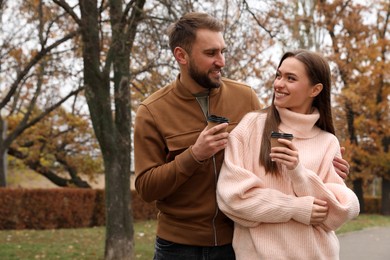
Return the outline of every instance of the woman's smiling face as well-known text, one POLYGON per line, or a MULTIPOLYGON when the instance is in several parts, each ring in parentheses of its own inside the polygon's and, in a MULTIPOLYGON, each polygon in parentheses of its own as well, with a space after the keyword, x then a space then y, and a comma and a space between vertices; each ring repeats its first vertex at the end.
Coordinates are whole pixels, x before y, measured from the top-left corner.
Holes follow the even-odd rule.
POLYGON ((311 113, 312 104, 315 96, 320 92, 310 81, 304 64, 292 56, 284 60, 278 69, 276 75, 274 82, 274 92, 275 94, 274 105, 279 107, 286 108, 294 112, 306 114, 311 113))

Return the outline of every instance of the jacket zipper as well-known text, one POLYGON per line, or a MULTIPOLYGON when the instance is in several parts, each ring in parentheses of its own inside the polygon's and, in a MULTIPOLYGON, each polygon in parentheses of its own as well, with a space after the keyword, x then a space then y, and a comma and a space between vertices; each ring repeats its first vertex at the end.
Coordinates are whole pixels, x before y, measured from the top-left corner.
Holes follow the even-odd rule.
MULTIPOLYGON (((216 220, 219 210, 216 202, 215 202, 216 207, 215 208, 215 213, 212 220, 212 224, 214 236, 214 242, 215 246, 218 246, 216 223, 215 225, 216 220)), ((214 174, 215 179, 214 180, 214 186, 216 189, 217 181, 217 176, 218 178, 216 164, 215 155, 213 155, 212 158, 214 174)), ((209 87, 208 103, 208 107, 207 111, 209 116, 211 114, 210 109, 211 98, 210 95, 211 90, 209 87)), ((214 192, 214 195, 215 197, 216 195, 216 192, 214 192)), ((206 118, 206 125, 207 123, 207 116, 206 118)), ((215 198, 216 201, 216 196, 215 198)))
MULTIPOLYGON (((218 246, 217 237, 217 233, 216 224, 215 224, 217 216, 219 212, 218 206, 216 206, 215 211, 215 213, 212 220, 212 225, 214 237, 214 242, 215 246, 218 246)), ((204 114, 206 121, 206 125, 207 123, 207 116, 212 113, 210 113, 210 88, 209 91, 207 102, 207 112, 206 116, 203 112, 203 110, 200 103, 199 103, 198 99, 196 99, 200 107, 203 114, 204 114)), ((212 158, 213 166, 215 180, 214 184, 216 188, 217 182, 217 172, 215 156, 213 154, 212 158)))
MULTIPOLYGON (((217 205, 216 203, 215 213, 213 217, 212 223, 214 234, 214 238, 215 246, 218 246, 217 237, 217 232, 215 223, 219 210, 217 205)), ((215 182, 214 184, 216 188, 217 182, 217 173, 215 157, 214 154, 212 158, 213 160, 213 164, 215 180, 215 182)))

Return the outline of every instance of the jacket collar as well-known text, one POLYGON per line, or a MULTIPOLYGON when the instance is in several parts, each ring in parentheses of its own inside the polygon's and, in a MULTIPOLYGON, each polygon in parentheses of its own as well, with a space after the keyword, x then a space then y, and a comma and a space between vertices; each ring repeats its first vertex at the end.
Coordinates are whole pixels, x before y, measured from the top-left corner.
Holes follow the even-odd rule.
MULTIPOLYGON (((173 92, 180 97, 184 99, 187 99, 191 100, 195 98, 195 97, 180 81, 180 74, 179 74, 176 79, 173 83, 174 84, 173 88, 173 92)), ((222 83, 220 87, 211 89, 209 96, 213 96, 219 93, 221 88, 224 87, 224 83, 222 80, 222 83)))

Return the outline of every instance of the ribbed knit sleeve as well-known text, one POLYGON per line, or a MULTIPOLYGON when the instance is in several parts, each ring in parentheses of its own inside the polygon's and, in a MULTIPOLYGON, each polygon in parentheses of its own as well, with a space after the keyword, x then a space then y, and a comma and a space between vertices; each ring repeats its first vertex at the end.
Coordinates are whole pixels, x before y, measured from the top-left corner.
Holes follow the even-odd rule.
POLYGON ((264 168, 259 165, 259 150, 261 139, 262 126, 258 124, 264 120, 256 121, 256 118, 262 114, 252 113, 245 117, 229 136, 228 146, 225 151, 225 159, 220 174, 217 186, 217 199, 220 209, 229 217, 236 222, 243 226, 252 227, 264 222, 269 223, 277 223, 286 222, 293 219, 304 224, 309 224, 314 197, 310 196, 297 197, 292 194, 287 194, 282 191, 271 188, 272 185, 285 185, 279 179, 265 176, 264 168))
POLYGON ((305 168, 301 162, 295 169, 290 171, 286 170, 291 179, 294 191, 297 196, 312 196, 327 201, 329 208, 328 216, 324 224, 329 230, 335 230, 348 220, 357 216, 359 212, 359 203, 357 197, 352 190, 347 187, 342 179, 337 174, 332 163, 333 158, 339 155, 340 148, 339 143, 335 136, 322 131, 319 135, 313 138, 311 144, 317 144, 317 152, 322 156, 316 157, 310 154, 314 147, 308 147, 304 144, 299 147, 299 156, 305 158, 310 158, 310 164, 317 165, 321 165, 318 169, 317 173, 305 168))

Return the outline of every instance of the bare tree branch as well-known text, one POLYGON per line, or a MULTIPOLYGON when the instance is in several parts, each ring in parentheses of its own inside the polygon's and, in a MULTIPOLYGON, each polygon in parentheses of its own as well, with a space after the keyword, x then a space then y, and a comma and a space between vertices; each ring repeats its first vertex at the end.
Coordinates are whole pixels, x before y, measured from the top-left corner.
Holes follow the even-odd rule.
POLYGON ((27 123, 23 124, 19 124, 14 130, 14 131, 9 134, 5 140, 4 143, 10 145, 14 139, 25 131, 25 130, 34 125, 44 118, 47 115, 63 104, 63 103, 71 97, 77 94, 81 91, 84 90, 84 87, 82 87, 70 92, 68 95, 63 98, 58 102, 44 111, 44 112, 37 116, 27 123))
MULTIPOLYGON (((53 171, 47 167, 42 165, 39 161, 40 160, 27 160, 29 161, 25 161, 26 165, 32 170, 38 173, 49 180, 51 182, 56 185, 60 187, 67 187, 76 186, 82 188, 91 188, 91 186, 85 181, 84 181, 76 175, 75 178, 71 177, 70 179, 60 177, 60 176, 53 171)), ((8 154, 16 158, 21 159, 21 160, 26 159, 27 156, 21 152, 17 150, 12 147, 10 147, 8 151, 8 154)))
POLYGON ((59 6, 63 8, 65 12, 69 14, 80 27, 81 24, 81 20, 73 10, 74 7, 69 6, 67 2, 63 0, 53 0, 53 2, 57 4, 59 6))
POLYGON ((23 79, 28 73, 31 69, 34 66, 39 62, 53 49, 57 47, 68 40, 71 39, 80 33, 80 31, 78 30, 68 34, 61 39, 60 39, 47 47, 40 50, 21 71, 19 71, 15 80, 11 86, 7 94, 4 98, 0 103, 0 109, 4 107, 10 100, 16 91, 20 83, 23 79))
POLYGON ((251 15, 258 25, 272 38, 273 38, 277 35, 272 34, 272 32, 263 26, 261 22, 257 19, 256 15, 251 11, 249 6, 246 0, 243 0, 243 4, 244 4, 246 8, 245 8, 251 15))

